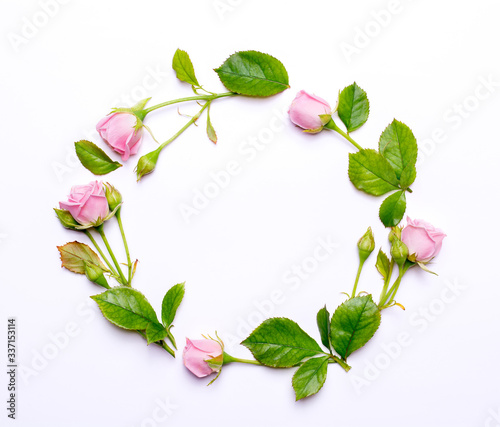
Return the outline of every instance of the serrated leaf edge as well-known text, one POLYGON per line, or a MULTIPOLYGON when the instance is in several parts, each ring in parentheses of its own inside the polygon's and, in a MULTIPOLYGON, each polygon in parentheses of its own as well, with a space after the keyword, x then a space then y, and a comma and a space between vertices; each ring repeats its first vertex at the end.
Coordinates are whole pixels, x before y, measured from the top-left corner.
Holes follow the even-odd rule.
MULTIPOLYGON (((111 323, 120 328, 126 330, 135 331, 139 329, 130 329, 122 326, 118 324, 114 321, 105 316, 100 306, 97 302, 100 296, 114 290, 122 289, 133 290, 137 292, 142 295, 147 303, 152 307, 151 303, 147 299, 142 293, 135 289, 123 286, 116 286, 111 289, 95 295, 89 297, 96 302, 100 310, 103 317, 111 323)), ((111 302, 101 300, 101 301, 120 308, 124 309, 125 311, 129 311, 134 314, 148 321, 148 323, 154 323, 150 321, 152 320, 147 318, 118 305, 110 303, 111 302)), ((156 318, 156 323, 163 327, 158 321, 156 318)))
MULTIPOLYGON (((266 366, 277 368, 287 368, 292 367, 298 365, 288 366, 283 366, 283 367, 270 364, 264 364, 252 351, 244 342, 253 334, 267 321, 274 319, 287 320, 294 323, 307 335, 314 341, 315 341, 318 346, 320 352, 322 353, 321 347, 314 338, 311 337, 307 332, 302 329, 298 323, 286 317, 273 317, 265 320, 252 331, 247 338, 240 343, 242 345, 248 348, 251 352, 255 359, 260 362, 266 366)), ((253 344, 270 344, 268 343, 250 343, 253 344)), ((303 349, 306 350, 312 350, 310 349, 303 349)), ((294 347, 298 349, 300 347, 294 347)), ((311 356, 305 356, 310 358, 311 356)))
POLYGON ((382 202, 379 208, 379 218, 385 227, 394 227, 398 225, 402 220, 406 211, 406 191, 403 189, 394 192, 385 198, 382 202), (400 196, 404 196, 405 198, 405 209, 403 212, 401 219, 395 224, 387 224, 382 220, 381 213, 382 207, 386 200, 398 193, 400 193, 400 196))
MULTIPOLYGON (((324 362, 322 363, 327 363, 328 365, 328 361, 330 357, 327 355, 323 355, 325 356, 312 357, 303 362, 294 373, 294 374, 291 381, 292 383, 292 387, 294 390, 296 398, 296 401, 301 400, 314 395, 318 393, 324 385, 326 381, 327 376, 325 374, 325 378, 321 385, 316 392, 307 395, 299 398, 295 389, 295 386, 294 381, 295 381, 297 372, 301 369, 304 364, 313 359, 317 359, 324 358, 324 362)), ((322 365, 321 365, 319 369, 315 372, 318 372, 322 365)))
MULTIPOLYGON (((270 57, 277 61, 282 65, 287 77, 287 81, 289 81, 289 77, 288 72, 285 67, 283 63, 277 58, 272 55, 262 52, 254 50, 247 50, 245 51, 236 51, 232 54, 227 57, 218 68, 214 68, 213 71, 215 71, 220 79, 219 72, 244 77, 243 75, 238 74, 229 72, 221 71, 221 67, 235 54, 251 52, 269 56, 270 57)), ((263 79, 258 77, 250 76, 246 77, 251 77, 259 80, 272 82, 283 86, 285 90, 291 87, 289 84, 286 85, 280 82, 274 81, 275 80, 263 79)), ((244 95, 242 92, 239 92, 230 90, 231 92, 244 95)), ((223 82, 221 79, 221 83, 225 86, 223 82)))
MULTIPOLYGON (((82 273, 72 270, 67 267, 63 265, 62 254, 61 248, 71 243, 76 243, 82 245, 83 245, 89 249, 98 259, 101 263, 103 265, 98 265, 98 267, 102 269, 105 273, 110 271, 104 266, 104 264, 100 258, 92 249, 92 248, 84 243, 78 242, 79 241, 74 241, 72 242, 68 242, 60 246, 56 246, 59 252, 60 256, 61 264, 61 268, 66 268, 67 270, 72 272, 76 274, 85 274, 85 272, 82 272, 82 273)), ((80 257, 73 254, 70 254, 80 259, 84 262, 89 262, 80 257)))
POLYGON ((194 69, 194 66, 190 57, 187 51, 178 48, 174 54, 174 56, 172 60, 172 67, 176 73, 176 77, 180 80, 184 82, 192 85, 194 90, 194 86, 199 87, 200 87, 199 83, 196 76, 194 69), (173 62, 177 54, 177 52, 180 52, 185 53, 193 69, 193 76, 191 76, 188 72, 187 73, 185 68, 181 62, 179 62, 183 71, 189 78, 193 77, 194 79, 193 78, 194 83, 190 82, 192 81, 187 82, 184 80, 180 79, 177 75, 177 71, 173 66, 173 62))
MULTIPOLYGON (((377 306, 379 316, 378 316, 380 321, 377 327, 374 331, 369 337, 365 344, 363 346, 367 344, 371 339, 374 335, 380 326, 381 316, 380 311, 377 306)), ((375 302, 373 300, 373 296, 369 293, 368 295, 360 297, 354 297, 357 298, 362 298, 369 297, 369 300, 376 306, 375 302)), ((332 320, 335 313, 339 307, 347 303, 350 300, 347 300, 337 306, 336 310, 334 311, 332 315, 332 320)), ((344 361, 346 360, 348 356, 344 357, 343 355, 340 355, 344 361)), ((350 337, 349 344, 352 340, 352 336, 354 336, 354 334, 350 337)), ((348 352, 348 350, 347 352, 349 346, 347 346, 346 354, 348 352)), ((351 352, 349 355, 352 354, 351 352)), ((365 306, 366 308, 366 303, 365 306)), ((358 321, 359 323, 359 318, 358 321)))
MULTIPOLYGON (((333 111, 337 110, 340 103, 340 97, 343 91, 351 86, 354 86, 354 91, 355 93, 356 87, 360 89, 364 94, 366 96, 366 100, 368 104, 368 115, 369 117, 370 109, 370 104, 366 91, 363 89, 354 81, 352 84, 347 86, 342 89, 342 91, 339 91, 339 97, 338 97, 336 109, 333 111)), ((350 124, 352 117, 352 113, 349 117, 349 124, 347 124, 341 119, 345 126, 348 134, 351 132, 355 131, 365 124, 368 118, 365 121, 355 128, 350 129, 350 124)), ((353 101, 354 99, 354 93, 353 94, 353 101)), ((337 113, 338 115, 338 110, 337 113)), ((339 117, 340 119, 340 114, 339 117)))

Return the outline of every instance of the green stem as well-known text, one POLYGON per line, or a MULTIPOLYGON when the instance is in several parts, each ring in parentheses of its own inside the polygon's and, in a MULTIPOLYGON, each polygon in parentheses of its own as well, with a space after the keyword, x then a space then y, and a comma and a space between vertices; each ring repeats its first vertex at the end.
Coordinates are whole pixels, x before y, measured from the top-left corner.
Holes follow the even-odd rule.
POLYGON ((91 241, 94 246, 99 253, 102 258, 107 265, 110 270, 112 274, 115 278, 119 278, 119 275, 108 260, 92 235, 88 229, 84 230, 84 231, 87 236, 91 241))
POLYGON ((238 94, 231 92, 227 92, 225 93, 216 94, 210 95, 201 95, 181 98, 169 101, 164 102, 150 107, 146 109, 142 110, 144 116, 153 111, 160 108, 170 105, 182 102, 191 101, 202 101, 204 100, 209 101, 223 97, 234 96, 238 94))
POLYGON ((154 342, 159 345, 175 358, 175 351, 169 347, 165 341, 160 341, 162 342, 154 342))
POLYGON ((359 281, 360 276, 365 260, 360 260, 359 266, 357 272, 357 273, 354 284, 352 293, 351 298, 354 298, 356 295, 357 286, 359 281))
POLYGON ((387 293, 384 299, 384 304, 382 305, 390 305, 390 304, 393 300, 395 296, 395 294, 399 288, 403 275, 401 274, 402 270, 400 270, 400 275, 399 273, 398 277, 392 286, 387 293), (389 301, 386 300, 390 299, 389 300, 389 301))
POLYGON ((167 328, 167 336, 172 343, 175 349, 177 350, 177 347, 176 342, 174 337, 170 331, 171 330, 167 328))
POLYGON ((410 268, 411 264, 405 263, 403 266, 399 267, 399 272, 398 277, 383 299, 380 302, 378 307, 381 310, 389 307, 394 300, 400 285, 403 277, 407 270, 410 268))
POLYGON ((204 104, 197 114, 192 117, 180 130, 169 139, 160 145, 160 146, 156 151, 160 152, 161 150, 173 141, 180 135, 191 125, 199 118, 205 109, 209 106, 211 101, 209 101, 204 104))
POLYGON ((193 97, 181 98, 177 100, 170 101, 151 107, 147 110, 143 110, 145 114, 158 108, 178 102, 194 100, 207 100, 198 113, 194 116, 176 133, 170 138, 161 144, 157 149, 150 152, 140 158, 136 168, 138 181, 145 175, 151 173, 155 168, 159 155, 162 150, 179 136, 200 117, 204 110, 209 107, 212 101, 218 98, 237 95, 236 93, 229 92, 225 93, 208 95, 201 95, 193 97))
POLYGON ((103 224, 99 225, 101 226, 95 227, 96 229, 99 233, 111 257, 120 277, 123 285, 128 286, 130 285, 128 283, 124 276, 119 264, 112 250, 106 237, 103 228, 103 224))
POLYGON ((359 150, 363 150, 363 148, 353 140, 350 136, 337 126, 337 125, 332 119, 324 126, 328 129, 333 130, 340 134, 359 150))
MULTIPOLYGON (((162 340, 163 341, 157 341, 153 343, 157 345, 158 345, 168 352, 170 354, 175 358, 175 352, 168 346, 166 342, 162 340)), ((146 335, 141 331, 138 330, 137 332, 146 339, 147 339, 146 335)))
POLYGON ((242 363, 265 366, 259 362, 255 360, 243 359, 233 357, 228 354, 224 352, 223 355, 223 365, 229 363, 235 362, 242 363))
POLYGON ((333 361, 328 363, 335 363, 339 364, 347 373, 351 368, 351 366, 349 366, 346 362, 342 360, 338 357, 334 355, 332 355, 330 360, 332 360, 333 361))
POLYGON ((388 275, 385 281, 384 280, 384 284, 379 300, 381 301, 385 298, 387 291, 392 275, 394 265, 394 261, 395 260, 391 259, 389 267, 389 270, 388 275))
POLYGON ((122 222, 121 217, 121 206, 116 212, 115 216, 116 216, 118 223, 123 242, 126 253, 127 258, 128 274, 128 278, 127 282, 129 286, 131 286, 132 276, 132 264, 129 251, 128 244, 126 239, 122 222))

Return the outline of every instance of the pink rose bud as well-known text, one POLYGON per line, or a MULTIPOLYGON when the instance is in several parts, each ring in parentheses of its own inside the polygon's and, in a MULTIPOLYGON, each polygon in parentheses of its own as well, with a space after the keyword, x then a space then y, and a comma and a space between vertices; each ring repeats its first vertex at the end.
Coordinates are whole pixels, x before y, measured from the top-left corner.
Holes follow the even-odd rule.
POLYGON ((436 256, 437 256, 441 249, 443 239, 447 236, 443 231, 422 220, 411 220, 411 218, 407 217, 407 224, 403 229, 401 233, 401 240, 407 245, 409 255, 408 259, 415 262, 426 263, 436 256))
POLYGON ((138 119, 133 113, 125 112, 118 113, 113 113, 105 117, 97 124, 96 128, 102 138, 110 147, 121 155, 124 162, 132 155, 135 155, 139 149, 143 133, 142 122, 137 130, 138 119))
POLYGON ((314 95, 309 95, 306 91, 301 90, 294 99, 288 111, 291 121, 296 125, 312 133, 316 133, 322 130, 324 125, 329 122, 332 110, 329 104, 323 99, 314 95), (328 115, 328 117, 321 118, 320 115, 328 115))
POLYGON ((190 340, 186 337, 186 345, 183 352, 184 365, 195 375, 201 378, 209 375, 215 372, 219 372, 223 361, 223 348, 219 342, 211 339, 195 340, 190 340))
POLYGON ((95 181, 85 185, 73 186, 67 202, 59 202, 60 208, 69 211, 73 218, 81 225, 100 225, 109 213, 109 207, 102 182, 95 181))

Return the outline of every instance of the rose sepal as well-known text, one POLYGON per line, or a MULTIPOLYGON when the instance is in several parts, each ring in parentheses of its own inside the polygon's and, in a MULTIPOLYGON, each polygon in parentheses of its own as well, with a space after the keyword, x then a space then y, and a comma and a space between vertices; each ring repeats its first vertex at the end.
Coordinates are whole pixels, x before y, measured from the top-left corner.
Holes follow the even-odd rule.
POLYGON ((150 101, 151 97, 149 97, 140 101, 131 107, 121 107, 113 108, 110 114, 117 113, 130 113, 136 116, 138 120, 135 129, 138 130, 143 126, 144 119, 147 114, 144 109, 147 103, 150 101))
POLYGON ((434 275, 438 276, 438 274, 432 271, 426 267, 426 264, 429 262, 423 263, 425 262, 416 262, 417 265, 423 270, 434 275))
POLYGON ((82 225, 80 224, 76 221, 68 210, 54 208, 54 210, 62 226, 68 229, 76 231, 80 231, 81 229, 77 228, 82 225))

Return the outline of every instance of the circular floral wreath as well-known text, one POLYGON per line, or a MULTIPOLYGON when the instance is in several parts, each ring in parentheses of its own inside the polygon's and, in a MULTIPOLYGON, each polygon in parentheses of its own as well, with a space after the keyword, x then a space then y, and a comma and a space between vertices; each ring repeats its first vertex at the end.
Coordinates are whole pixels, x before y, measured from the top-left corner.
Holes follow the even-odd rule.
MULTIPOLYGON (((354 83, 342 89, 334 109, 322 98, 300 91, 291 104, 289 114, 291 121, 305 132, 318 133, 325 129, 335 131, 351 143, 359 151, 349 154, 348 176, 351 182, 359 190, 376 197, 391 193, 381 204, 379 212, 380 221, 389 229, 390 255, 379 250, 375 265, 383 280, 382 290, 377 304, 371 294, 356 293, 363 265, 375 248, 375 240, 371 228, 358 240, 359 266, 352 291, 344 294, 348 297, 332 314, 324 307, 318 311, 316 319, 323 348, 295 322, 287 318, 270 318, 261 323, 241 344, 249 349, 256 360, 239 359, 227 354, 220 337, 195 340, 187 339, 183 354, 185 366, 199 378, 215 373, 220 374, 223 365, 236 362, 279 368, 296 368, 292 382, 297 401, 318 392, 326 381, 328 364, 337 364, 347 372, 351 369, 346 359, 371 339, 380 325, 382 311, 393 306, 404 307, 395 299, 403 277, 410 268, 417 266, 431 273, 427 265, 439 253, 445 234, 425 221, 406 218, 406 226, 400 226, 406 210, 406 195, 416 177, 417 143, 411 129, 396 119, 381 133, 378 150, 364 149, 352 139, 351 133, 363 126, 369 116, 369 102, 365 91, 354 83), (334 114, 344 124, 345 132, 335 123, 334 114)), ((84 274, 91 282, 104 288, 104 292, 91 297, 98 305, 104 317, 117 326, 141 334, 147 341, 160 346, 174 357, 177 345, 171 330, 175 316, 184 296, 185 284, 181 283, 171 287, 163 297, 160 320, 146 297, 131 286, 138 261, 132 262, 121 217, 122 195, 112 184, 95 181, 85 185, 73 186, 67 200, 60 202, 56 214, 64 228, 85 233, 97 252, 86 244, 74 241, 58 247, 63 267, 77 274, 84 274), (113 218, 117 219, 127 259, 125 273, 118 261, 105 234, 105 223, 113 218), (108 279, 114 279, 118 285, 110 286, 108 279), (102 243, 97 242, 96 233, 100 236, 102 243)), ((207 111, 207 135, 214 144, 218 138, 209 117, 212 102, 220 98, 238 96, 265 97, 275 95, 289 88, 288 74, 282 63, 270 55, 254 51, 244 51, 233 54, 215 71, 229 92, 215 93, 204 89, 198 82, 193 65, 187 53, 178 49, 174 55, 172 65, 178 79, 191 85, 195 95, 168 101, 147 108, 150 97, 129 108, 116 108, 97 124, 97 130, 104 141, 126 161, 138 152, 145 130, 154 135, 144 121, 149 113, 176 103, 196 101, 202 107, 180 130, 153 151, 139 158, 136 168, 137 180, 154 171, 162 150, 199 119, 203 112, 207 111)), ((75 143, 76 153, 83 166, 96 175, 107 174, 122 166, 92 142, 83 140, 75 143)))

